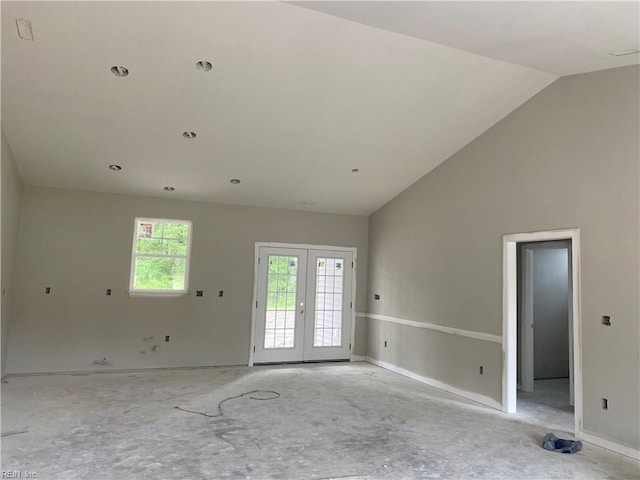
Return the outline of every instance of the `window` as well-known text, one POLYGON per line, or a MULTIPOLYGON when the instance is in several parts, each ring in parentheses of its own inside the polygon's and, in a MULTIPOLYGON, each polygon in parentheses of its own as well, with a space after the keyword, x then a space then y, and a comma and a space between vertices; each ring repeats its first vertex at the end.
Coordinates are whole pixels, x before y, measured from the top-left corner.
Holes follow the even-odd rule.
POLYGON ((136 218, 135 225, 130 282, 130 293, 166 294, 183 294, 187 292, 191 236, 191 222, 182 220, 153 219, 149 218, 136 218))

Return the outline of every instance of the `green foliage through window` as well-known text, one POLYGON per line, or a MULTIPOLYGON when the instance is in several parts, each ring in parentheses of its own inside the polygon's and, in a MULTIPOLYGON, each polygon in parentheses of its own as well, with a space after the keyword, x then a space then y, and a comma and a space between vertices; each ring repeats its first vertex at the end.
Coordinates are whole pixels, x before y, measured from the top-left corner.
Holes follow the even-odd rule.
POLYGON ((296 297, 298 257, 292 256, 287 256, 269 255, 268 259, 269 263, 267 286, 267 310, 295 310, 296 306, 296 297))
POLYGON ((137 219, 133 270, 134 268, 132 289, 138 291, 143 290, 152 291, 156 290, 173 291, 185 291, 187 265, 189 253, 190 222, 164 221, 149 219, 137 219))

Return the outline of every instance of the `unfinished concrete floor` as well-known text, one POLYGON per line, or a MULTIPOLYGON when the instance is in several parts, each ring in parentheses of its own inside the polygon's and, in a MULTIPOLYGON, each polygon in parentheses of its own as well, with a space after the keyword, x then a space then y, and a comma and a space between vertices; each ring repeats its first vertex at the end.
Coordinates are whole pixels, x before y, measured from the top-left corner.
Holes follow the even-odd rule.
POLYGON ((365 479, 472 478, 497 479, 636 479, 640 475, 637 461, 588 444, 579 454, 565 455, 545 451, 540 446, 543 435, 551 430, 560 437, 571 437, 552 414, 550 422, 535 409, 521 404, 523 414, 507 415, 365 363, 296 365, 264 367, 236 367, 101 374, 9 377, 2 387, 2 433, 27 431, 2 438, 2 471, 36 472, 38 479, 267 479, 271 478, 306 479, 353 477, 365 479), (177 410, 174 406, 215 415, 220 400, 257 389, 278 391, 282 396, 265 402, 241 397, 224 403, 224 417, 210 418, 177 410))

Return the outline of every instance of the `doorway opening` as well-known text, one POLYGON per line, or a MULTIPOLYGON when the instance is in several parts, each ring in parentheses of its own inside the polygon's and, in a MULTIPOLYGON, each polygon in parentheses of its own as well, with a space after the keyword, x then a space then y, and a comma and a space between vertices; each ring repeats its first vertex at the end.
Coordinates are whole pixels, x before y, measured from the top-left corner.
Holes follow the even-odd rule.
POLYGON ((517 380, 518 387, 517 400, 519 410, 523 408, 540 419, 553 419, 554 424, 567 430, 573 430, 574 419, 573 347, 572 321, 571 240, 517 243, 518 267, 518 311, 517 334, 518 339, 517 358, 518 363, 517 380))
POLYGON ((539 376, 538 392, 551 396, 556 387, 570 388, 569 403, 573 404, 574 420, 574 433, 577 438, 582 438, 582 387, 579 260, 580 244, 579 229, 571 229, 504 235, 503 242, 503 411, 510 413, 517 412, 518 388, 535 396, 536 388, 535 376, 539 376), (538 319, 538 331, 536 332, 535 301, 543 302, 537 306, 538 313, 557 318, 565 312, 566 323, 558 325, 538 319), (542 273, 536 290, 536 263, 555 262, 555 267, 537 266, 542 273), (567 369, 565 380, 557 380, 555 386, 553 381, 542 380, 543 377, 564 376, 567 369), (538 372, 536 372, 536 338, 539 348, 537 354, 538 372), (541 304, 553 300, 554 306, 541 304), (564 263, 566 271, 561 275, 564 263), (562 301, 566 301, 565 307, 561 307, 562 301), (540 298, 535 299, 537 290, 540 298))
POLYGON ((250 358, 249 365, 272 363, 350 360, 352 328, 355 324, 354 319, 353 297, 355 292, 355 259, 357 251, 353 248, 263 243, 257 243, 256 248, 254 296, 250 358))

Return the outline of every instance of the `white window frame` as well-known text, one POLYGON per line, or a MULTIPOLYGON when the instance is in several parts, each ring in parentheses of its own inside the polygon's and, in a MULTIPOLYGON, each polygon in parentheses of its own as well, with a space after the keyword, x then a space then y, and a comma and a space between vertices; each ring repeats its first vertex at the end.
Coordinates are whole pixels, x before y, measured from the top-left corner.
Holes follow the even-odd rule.
POLYGON ((144 217, 135 217, 134 223, 129 286, 128 294, 131 296, 160 296, 164 297, 183 296, 188 295, 188 285, 190 265, 191 247, 193 232, 193 226, 192 221, 188 220, 158 218, 144 217), (185 270, 184 289, 180 290, 140 289, 134 289, 135 273, 135 264, 137 256, 155 257, 186 258, 185 270), (189 229, 187 244, 187 255, 182 255, 141 254, 136 254, 136 243, 137 245, 139 223, 148 223, 170 223, 187 224, 189 229))

